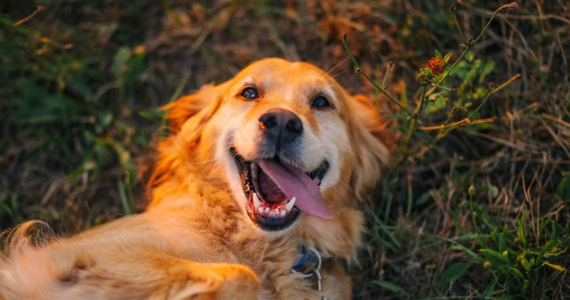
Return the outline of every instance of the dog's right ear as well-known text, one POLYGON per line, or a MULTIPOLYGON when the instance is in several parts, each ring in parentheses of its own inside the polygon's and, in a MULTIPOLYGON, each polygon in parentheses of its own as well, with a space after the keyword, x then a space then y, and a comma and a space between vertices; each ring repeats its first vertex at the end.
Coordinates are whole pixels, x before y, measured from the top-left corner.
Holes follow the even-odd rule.
POLYGON ((202 111, 208 107, 212 107, 211 111, 202 114, 202 120, 199 120, 200 123, 205 121, 205 119, 209 118, 216 109, 220 101, 219 102, 225 83, 217 86, 207 85, 202 86, 196 93, 182 97, 177 100, 176 101, 161 107, 162 110, 169 110, 165 117, 168 122, 173 133, 178 132, 186 121, 192 117, 199 114, 202 111))
POLYGON ((154 166, 153 172, 147 184, 147 189, 154 194, 151 198, 154 204, 160 202, 162 198, 160 190, 156 188, 163 182, 174 175, 176 168, 179 164, 179 159, 188 153, 189 147, 194 147, 200 139, 203 127, 214 114, 222 101, 228 84, 226 83, 217 86, 207 85, 202 86, 196 93, 182 97, 172 103, 162 106, 161 109, 169 110, 164 118, 169 122, 171 134, 169 138, 162 139, 158 147, 158 158, 154 166), (184 133, 184 128, 188 129, 184 133))

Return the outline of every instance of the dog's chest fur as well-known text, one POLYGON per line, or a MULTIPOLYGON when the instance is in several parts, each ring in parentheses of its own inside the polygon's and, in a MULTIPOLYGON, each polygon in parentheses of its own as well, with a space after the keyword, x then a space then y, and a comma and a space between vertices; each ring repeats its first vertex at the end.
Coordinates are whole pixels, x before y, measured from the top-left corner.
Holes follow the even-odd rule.
POLYGON ((261 284, 259 299, 300 299, 309 295, 315 295, 315 299, 320 299, 317 292, 311 285, 311 281, 303 279, 301 275, 292 272, 292 267, 301 256, 299 249, 301 242, 296 235, 286 235, 276 238, 269 238, 265 235, 252 229, 237 206, 226 188, 213 187, 212 184, 202 184, 199 179, 189 184, 188 189, 192 191, 190 198, 192 203, 178 206, 174 206, 167 201, 150 209, 148 213, 155 214, 186 214, 185 221, 178 217, 165 217, 175 223, 165 222, 164 227, 164 233, 168 232, 168 239, 173 239, 172 244, 183 245, 179 253, 173 254, 182 256, 181 258, 208 263, 232 263, 245 265, 252 269, 259 279, 261 284), (194 237, 201 241, 194 242, 194 237), (173 236, 172 232, 180 232, 173 236), (172 229, 180 226, 179 230, 172 229))

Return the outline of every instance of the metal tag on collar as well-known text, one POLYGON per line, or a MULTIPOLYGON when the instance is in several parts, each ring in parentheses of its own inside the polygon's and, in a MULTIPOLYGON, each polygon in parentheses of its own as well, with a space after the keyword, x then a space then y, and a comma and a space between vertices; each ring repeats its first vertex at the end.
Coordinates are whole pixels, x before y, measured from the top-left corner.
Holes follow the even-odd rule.
MULTIPOLYGON (((312 249, 307 249, 314 253, 318 259, 318 263, 315 268, 315 265, 313 265, 311 270, 309 272, 311 273, 303 274, 302 273, 302 277, 307 278, 309 278, 315 275, 317 280, 317 290, 322 293, 322 277, 320 271, 321 266, 322 264, 322 260, 320 254, 315 249, 311 248, 312 249)), ((321 300, 327 300, 327 296, 323 296, 322 295, 321 300)), ((294 267, 293 269, 292 267, 292 273, 297 273, 297 272, 294 267)))
MULTIPOLYGON (((320 272, 319 269, 313 269, 312 271, 315 275, 317 279, 317 290, 320 292, 322 292, 322 285, 321 280, 322 282, 322 277, 320 272)), ((321 296, 321 300, 327 300, 327 297, 325 296, 321 296)), ((319 267, 320 269, 320 265, 319 263, 319 267)))

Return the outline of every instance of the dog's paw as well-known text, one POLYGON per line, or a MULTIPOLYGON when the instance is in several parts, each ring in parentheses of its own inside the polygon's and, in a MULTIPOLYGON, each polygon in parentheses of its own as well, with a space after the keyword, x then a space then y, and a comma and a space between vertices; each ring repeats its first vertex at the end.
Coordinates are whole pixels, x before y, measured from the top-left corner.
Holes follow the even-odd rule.
POLYGON ((244 300, 253 299, 257 299, 259 287, 259 280, 253 271, 246 266, 235 264, 213 264, 191 263, 187 265, 179 267, 187 270, 177 270, 187 272, 189 284, 172 295, 167 299, 217 300, 244 299, 244 300))

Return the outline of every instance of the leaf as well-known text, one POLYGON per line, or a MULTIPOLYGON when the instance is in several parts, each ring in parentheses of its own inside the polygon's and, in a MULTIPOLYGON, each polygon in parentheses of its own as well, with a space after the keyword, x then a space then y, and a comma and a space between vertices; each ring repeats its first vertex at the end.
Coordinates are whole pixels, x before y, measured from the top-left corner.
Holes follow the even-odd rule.
POLYGON ((118 80, 123 77, 123 75, 126 70, 126 64, 129 59, 131 55, 131 50, 127 47, 121 47, 117 52, 114 58, 112 70, 115 77, 118 80))
POLYGON ((490 184, 492 185, 483 185, 479 187, 484 190, 488 190, 490 193, 492 198, 494 199, 498 196, 499 192, 499 190, 497 186, 490 184))
POLYGON ((487 93, 487 89, 484 87, 478 87, 473 94, 473 98, 476 99, 483 99, 487 93))
POLYGON ((387 231, 387 226, 380 219, 370 208, 369 206, 365 206, 367 211, 368 211, 373 218, 376 223, 380 225, 383 231, 383 232, 392 241, 397 249, 401 249, 401 245, 393 234, 388 230, 387 231))
POLYGON ((112 112, 108 111, 103 111, 97 116, 97 120, 95 124, 95 132, 99 134, 103 132, 105 130, 112 124, 113 120, 113 116, 112 112))
POLYGON ((499 194, 499 189, 495 186, 494 185, 490 185, 489 188, 490 193, 491 191, 491 196, 494 200, 499 194))
POLYGON ((128 82, 139 80, 141 76, 147 67, 145 59, 146 55, 143 53, 134 53, 129 56, 128 61, 125 72, 125 80, 128 82))
POLYGON ((443 57, 441 53, 437 50, 435 50, 435 56, 438 58, 443 60, 443 57))
POLYGON ((447 98, 441 93, 431 95, 429 100, 428 105, 426 105, 424 110, 426 114, 429 114, 440 110, 446 108, 446 106, 447 98))
MULTIPOLYGON (((484 263, 485 261, 485 259, 481 257, 471 250, 464 246, 455 244, 457 245, 455 245, 450 247, 449 250, 460 251, 464 252, 467 255, 468 259, 474 262, 480 263, 484 263)), ((473 236, 472 239, 475 239, 476 237, 477 236, 473 236)))
POLYGON ((138 114, 143 117, 149 119, 153 121, 159 121, 163 119, 166 114, 166 110, 160 109, 160 107, 149 107, 151 108, 146 108, 139 111, 138 114))
POLYGON ((493 71, 495 64, 495 62, 493 61, 488 61, 483 67, 479 78, 479 82, 481 85, 485 77, 493 71))
POLYGON ((373 283, 383 287, 395 293, 409 297, 412 295, 410 294, 402 288, 393 283, 386 281, 381 280, 377 280, 372 282, 373 283))
POLYGON ((125 215, 129 215, 132 214, 132 211, 127 198, 125 190, 125 187, 120 177, 117 180, 118 188, 122 206, 123 206, 123 210, 125 215))
POLYGON ((564 177, 556 189, 556 194, 557 198, 564 202, 569 203, 570 203, 570 171, 565 171, 567 172, 562 172, 563 177, 564 177))
POLYGON ((466 60, 470 62, 472 62, 475 56, 473 52, 472 51, 468 51, 465 56, 466 60))
POLYGON ((472 69, 476 69, 479 73, 479 70, 481 66, 482 62, 481 59, 475 59, 472 63, 471 67, 472 69))
POLYGON ((519 281, 524 281, 525 276, 524 275, 521 271, 514 267, 510 267, 507 269, 513 273, 519 281))
POLYGON ((423 139, 428 143, 431 145, 432 144, 434 144, 434 142, 432 138, 429 134, 424 131, 416 131, 414 135, 423 139))
POLYGON ((529 261, 526 257, 526 252, 523 252, 517 256, 517 259, 528 272, 532 267, 533 265, 533 261, 529 261))
POLYGON ((465 81, 471 84, 472 82, 475 78, 477 74, 477 70, 476 69, 472 69, 468 71, 465 77, 465 81))
POLYGON ((548 266, 557 270, 561 272, 566 272, 567 269, 561 266, 562 265, 557 265, 546 262, 544 262, 541 266, 547 265, 548 266))
POLYGON ((499 244, 499 251, 502 252, 506 251, 508 249, 507 246, 506 240, 507 240, 508 229, 507 225, 505 225, 501 234, 500 233, 499 244))
POLYGON ((497 295, 505 293, 505 290, 503 289, 495 289, 497 282, 495 278, 494 278, 481 295, 481 298, 479 299, 491 299, 491 297, 489 296, 497 295))
POLYGON ((520 219, 516 221, 517 223, 517 228, 519 236, 524 248, 527 248, 527 243, 525 231, 524 232, 525 222, 526 212, 523 212, 523 213, 520 219))
POLYGON ((438 282, 438 288, 449 283, 454 281, 460 278, 466 271, 470 265, 470 263, 468 262, 463 262, 461 263, 456 263, 452 265, 443 273, 438 282))
POLYGON ((431 75, 431 71, 427 68, 422 68, 421 67, 420 72, 428 76, 431 75))
POLYGON ((68 75, 65 80, 66 84, 67 87, 80 95, 85 99, 89 100, 94 98, 95 94, 92 89, 89 85, 87 81, 83 78, 73 75, 68 75))
POLYGON ((431 190, 428 190, 424 192, 416 199, 415 204, 417 206, 421 205, 427 202, 431 197, 431 190))
POLYGON ((485 256, 490 258, 493 257, 497 258, 503 262, 508 265, 510 265, 512 264, 506 254, 503 254, 507 251, 505 251, 502 253, 500 253, 496 251, 491 249, 486 248, 484 249, 480 249, 479 251, 483 253, 485 256))
POLYGON ((387 115, 387 117, 400 120, 407 120, 409 119, 409 115, 405 114, 394 114, 390 115, 387 115))
POLYGON ((452 53, 447 53, 443 59, 445 63, 446 62, 447 63, 451 57, 452 55, 452 53))

